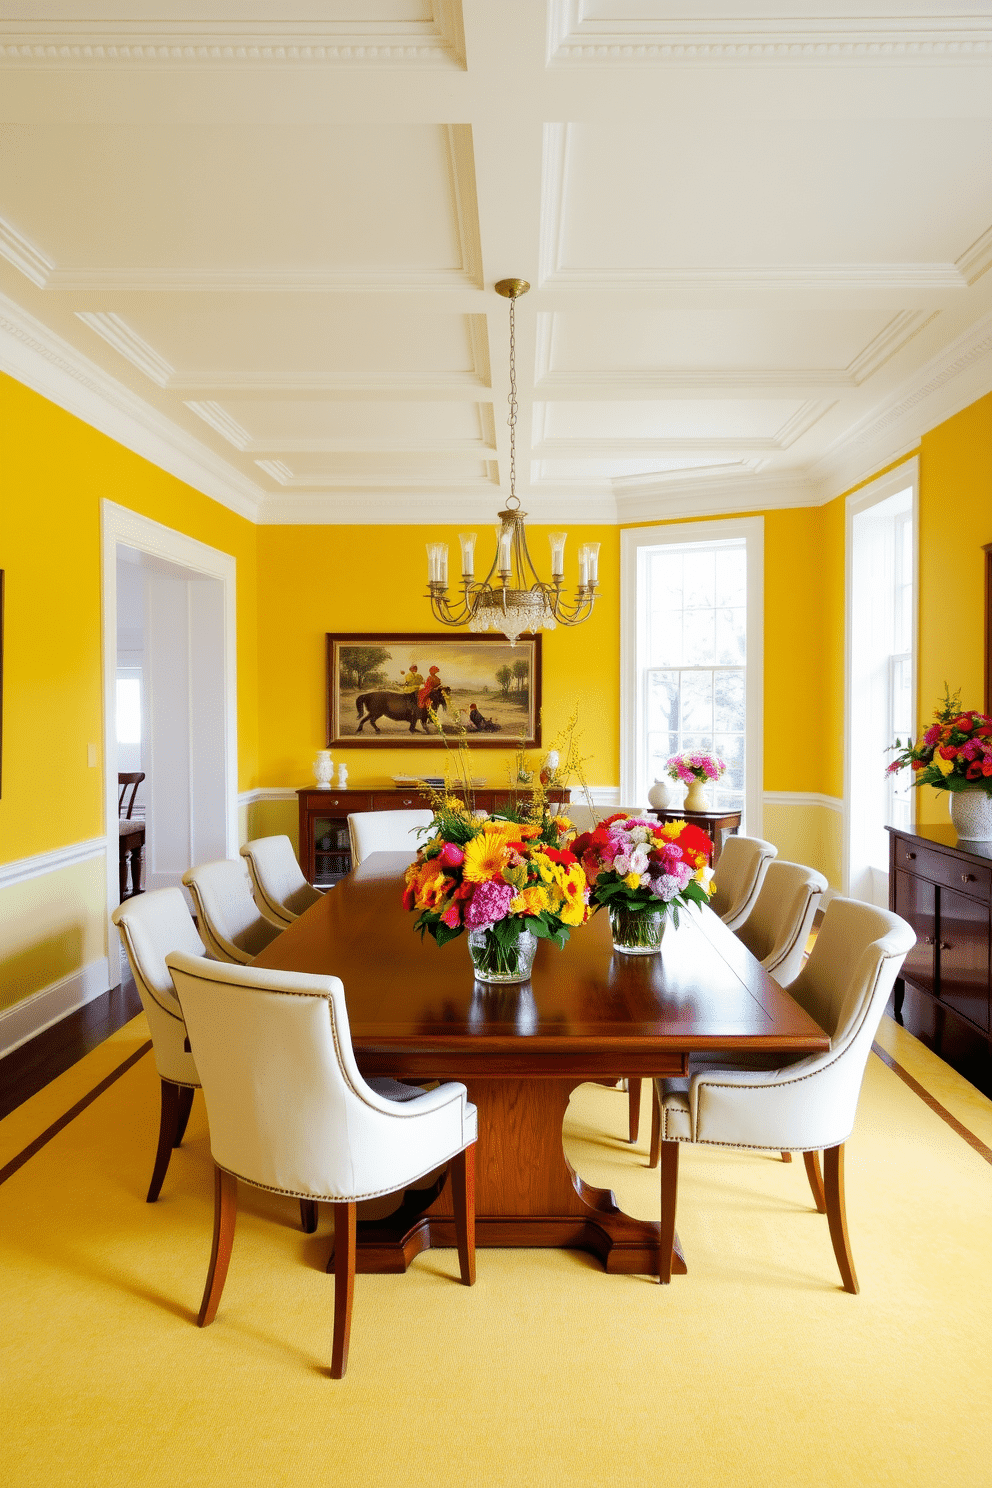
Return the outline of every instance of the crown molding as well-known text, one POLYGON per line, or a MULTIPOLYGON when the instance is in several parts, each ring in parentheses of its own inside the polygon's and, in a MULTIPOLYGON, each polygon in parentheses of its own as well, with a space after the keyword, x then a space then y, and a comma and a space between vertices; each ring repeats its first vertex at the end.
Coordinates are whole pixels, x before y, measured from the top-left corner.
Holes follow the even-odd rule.
POLYGON ((704 398, 714 395, 724 398, 730 393, 743 397, 764 397, 770 394, 815 393, 836 390, 851 390, 858 384, 848 370, 807 368, 673 369, 576 370, 542 373, 534 386, 535 398, 548 400, 603 401, 650 398, 657 394, 682 398, 704 398))
POLYGON ((845 370, 852 385, 859 386, 868 380, 918 334, 938 316, 939 311, 916 310, 899 312, 868 344, 851 362, 845 370))
POLYGON ((854 427, 845 432, 809 469, 810 476, 824 490, 823 501, 833 499, 877 469, 913 449, 923 434, 992 390, 992 313, 979 319, 958 338, 905 381, 854 427))
POLYGON ((985 19, 953 15, 934 20, 927 17, 880 17, 752 18, 741 24, 725 19, 647 18, 601 21, 584 18, 581 0, 550 0, 548 58, 550 65, 632 65, 742 63, 850 64, 856 62, 893 65, 931 61, 950 63, 987 62, 992 53, 992 28, 985 19))
POLYGON ((0 218, 0 254, 29 279, 37 288, 44 288, 55 267, 52 261, 24 237, 9 223, 0 218))
POLYGON ((836 400, 811 400, 801 404, 794 414, 776 431, 772 442, 778 449, 787 450, 804 435, 836 405, 836 400))
POLYGON ((818 493, 803 470, 791 475, 771 473, 763 474, 735 471, 720 475, 709 474, 670 480, 628 495, 619 489, 616 496, 617 520, 620 526, 660 520, 671 520, 684 517, 747 513, 767 510, 803 507, 819 504, 818 493))
POLYGON ((356 470, 340 475, 326 471, 297 475, 285 461, 274 459, 257 459, 253 462, 282 487, 299 490, 324 490, 328 495, 337 490, 346 490, 365 503, 370 492, 406 492, 412 500, 421 501, 425 490, 445 488, 473 491, 489 490, 499 485, 498 465, 495 460, 479 460, 479 475, 466 478, 462 472, 446 476, 436 467, 419 475, 403 472, 392 477, 371 470, 365 478, 356 470))
POLYGON ((242 452, 248 450, 252 443, 250 433, 228 414, 220 404, 214 401, 186 401, 185 406, 210 426, 229 443, 242 452))
POLYGON ((9 298, 0 294, 0 369, 84 422, 242 517, 255 520, 257 507, 264 490, 235 470, 223 459, 117 381, 9 298))
POLYGON ((162 389, 167 387, 175 369, 163 358, 119 316, 112 312, 90 312, 76 311, 76 317, 91 329, 116 351, 162 389))
POLYGON ((956 260, 959 270, 969 286, 975 283, 992 265, 992 225, 956 260))
POLYGON ((430 20, 367 22, 344 21, 230 23, 212 20, 175 22, 63 21, 47 25, 7 19, 0 28, 0 64, 50 68, 163 67, 171 68, 269 66, 295 67, 304 66, 453 66, 465 70, 465 50, 460 0, 433 0, 430 20))
POLYGON ((739 290, 847 290, 935 292, 966 290, 969 284, 956 263, 827 263, 817 264, 693 265, 657 267, 611 267, 553 268, 543 276, 541 288, 563 288, 587 291, 646 292, 676 289, 739 290))
MULTIPOLYGON (((499 497, 495 490, 481 497, 477 488, 438 496, 436 486, 421 490, 337 492, 267 496, 260 506, 257 521, 262 525, 411 525, 442 524, 462 527, 472 523, 491 530, 499 497)), ((571 487, 560 495, 533 492, 525 500, 528 518, 532 525, 556 523, 616 525, 618 504, 609 492, 588 496, 571 487)))

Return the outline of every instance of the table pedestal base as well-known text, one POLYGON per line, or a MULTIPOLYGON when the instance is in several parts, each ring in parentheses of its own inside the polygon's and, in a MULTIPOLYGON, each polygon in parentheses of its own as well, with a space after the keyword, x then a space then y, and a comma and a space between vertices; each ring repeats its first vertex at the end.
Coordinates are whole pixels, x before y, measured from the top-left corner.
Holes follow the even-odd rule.
MULTIPOLYGON (((577 1078, 468 1078, 469 1099, 478 1107, 479 1136, 476 1157, 476 1242, 479 1247, 559 1247, 585 1250, 596 1256, 608 1272, 658 1274, 659 1222, 638 1220, 622 1212, 612 1191, 588 1186, 573 1170, 562 1147, 562 1128, 570 1094, 584 1080, 577 1078)), ((454 1247, 456 1242, 449 1186, 443 1178, 429 1189, 408 1191, 400 1208, 385 1219, 358 1224, 356 1267, 358 1272, 403 1272, 416 1255, 431 1247, 454 1247)), ((676 1239, 672 1272, 684 1275, 687 1267, 676 1239)))

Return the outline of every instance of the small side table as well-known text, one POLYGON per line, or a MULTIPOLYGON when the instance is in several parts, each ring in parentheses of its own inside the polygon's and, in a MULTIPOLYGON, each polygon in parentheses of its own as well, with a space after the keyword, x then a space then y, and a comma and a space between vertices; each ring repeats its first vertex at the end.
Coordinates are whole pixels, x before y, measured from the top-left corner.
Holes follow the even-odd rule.
POLYGON ((648 811, 655 816, 663 823, 682 820, 696 825, 703 829, 714 843, 711 866, 716 869, 726 836, 737 833, 740 826, 742 813, 738 811, 725 811, 695 812, 666 808, 662 809, 649 807, 648 811))

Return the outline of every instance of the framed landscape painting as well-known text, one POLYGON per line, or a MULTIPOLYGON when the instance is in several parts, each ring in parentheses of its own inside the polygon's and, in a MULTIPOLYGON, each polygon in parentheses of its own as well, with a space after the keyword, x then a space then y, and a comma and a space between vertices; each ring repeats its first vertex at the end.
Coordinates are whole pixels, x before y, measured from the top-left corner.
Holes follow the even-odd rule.
POLYGON ((508 749, 540 746, 541 636, 521 638, 514 647, 502 636, 410 634, 327 634, 327 747, 438 747, 440 732, 455 741, 462 736, 470 746, 508 749))

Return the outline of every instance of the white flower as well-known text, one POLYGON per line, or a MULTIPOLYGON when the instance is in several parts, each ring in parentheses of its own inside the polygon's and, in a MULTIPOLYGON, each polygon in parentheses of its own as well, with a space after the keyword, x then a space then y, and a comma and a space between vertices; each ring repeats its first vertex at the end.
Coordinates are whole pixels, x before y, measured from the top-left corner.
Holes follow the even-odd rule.
POLYGON ((620 877, 626 877, 631 870, 631 859, 627 854, 621 853, 615 857, 613 865, 614 869, 620 877))
MULTIPOLYGON (((647 842, 651 834, 650 829, 646 826, 637 826, 630 831, 629 835, 633 844, 643 844, 647 842)), ((634 870, 638 872, 644 870, 634 870)))
POLYGON ((643 844, 639 844, 630 856, 630 871, 642 875, 646 873, 649 865, 649 859, 647 850, 643 844))

